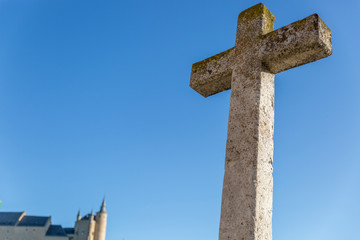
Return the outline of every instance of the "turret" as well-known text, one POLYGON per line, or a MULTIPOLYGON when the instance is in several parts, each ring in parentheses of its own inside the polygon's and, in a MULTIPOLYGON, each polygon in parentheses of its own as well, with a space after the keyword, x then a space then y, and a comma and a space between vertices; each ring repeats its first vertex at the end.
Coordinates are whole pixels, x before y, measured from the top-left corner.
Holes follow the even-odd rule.
POLYGON ((93 212, 89 213, 82 217, 80 215, 80 211, 77 216, 77 220, 78 219, 75 223, 74 232, 74 240, 94 240, 95 228, 96 223, 94 217, 93 212))
POLYGON ((100 210, 100 212, 104 212, 102 213, 106 212, 106 204, 105 199, 104 197, 100 210))
POLYGON ((79 209, 77 216, 77 221, 80 221, 81 219, 80 211, 79 209))
POLYGON ((107 218, 106 205, 105 198, 104 198, 99 212, 96 213, 96 219, 95 232, 95 236, 94 240, 105 240, 106 230, 107 218))

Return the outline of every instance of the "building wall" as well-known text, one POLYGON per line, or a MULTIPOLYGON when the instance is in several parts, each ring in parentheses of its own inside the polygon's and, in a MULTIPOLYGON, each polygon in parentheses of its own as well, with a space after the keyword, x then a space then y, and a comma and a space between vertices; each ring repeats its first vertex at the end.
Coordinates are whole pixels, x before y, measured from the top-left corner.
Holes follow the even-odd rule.
POLYGON ((45 236, 44 240, 68 240, 68 237, 64 236, 45 236))
POLYGON ((73 234, 68 234, 68 240, 75 240, 75 235, 73 234))
POLYGON ((15 227, 9 226, 0 226, 0 239, 5 240, 15 240, 14 235, 15 237, 14 229, 15 231, 15 227))
POLYGON ((95 222, 93 218, 93 216, 91 219, 87 220, 81 220, 76 222, 75 225, 75 229, 74 240, 94 240, 95 222))
POLYGON ((45 235, 48 228, 48 225, 44 227, 18 226, 15 227, 13 226, 0 226, 0 239, 3 240, 43 240, 45 235))

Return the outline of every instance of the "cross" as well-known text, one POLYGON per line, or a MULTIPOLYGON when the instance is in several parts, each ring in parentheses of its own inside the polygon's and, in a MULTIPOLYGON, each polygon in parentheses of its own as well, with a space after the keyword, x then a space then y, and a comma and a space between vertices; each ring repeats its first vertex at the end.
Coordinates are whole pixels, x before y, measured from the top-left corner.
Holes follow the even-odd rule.
POLYGON ((231 93, 225 163, 225 172, 223 186, 219 238, 221 240, 272 240, 272 209, 273 179, 272 174, 273 150, 274 106, 274 74, 330 56, 332 52, 331 32, 319 16, 315 14, 274 31, 274 15, 261 3, 239 13, 235 47, 192 65, 190 86, 199 93, 205 97, 230 89, 231 93))

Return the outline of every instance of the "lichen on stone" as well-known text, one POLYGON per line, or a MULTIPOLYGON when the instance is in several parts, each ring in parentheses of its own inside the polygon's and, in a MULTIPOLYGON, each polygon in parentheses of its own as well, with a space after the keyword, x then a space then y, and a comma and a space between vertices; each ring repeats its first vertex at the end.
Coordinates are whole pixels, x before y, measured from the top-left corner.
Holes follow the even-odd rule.
POLYGON ((232 48, 217 54, 204 60, 198 62, 193 64, 192 67, 192 72, 197 72, 198 70, 206 68, 206 67, 210 62, 217 61, 221 59, 226 56, 230 55, 230 54, 234 48, 232 48))

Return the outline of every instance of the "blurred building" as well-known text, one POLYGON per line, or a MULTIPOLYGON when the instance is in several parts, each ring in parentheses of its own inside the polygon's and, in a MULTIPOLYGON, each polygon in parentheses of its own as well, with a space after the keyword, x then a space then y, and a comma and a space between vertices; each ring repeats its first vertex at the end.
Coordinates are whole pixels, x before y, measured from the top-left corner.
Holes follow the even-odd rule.
POLYGON ((51 217, 33 216, 27 216, 25 212, 0 212, 0 240, 105 240, 107 219, 106 204, 104 198, 99 212, 94 216, 93 212, 81 217, 80 212, 78 212, 75 226, 71 228, 64 228, 60 225, 55 225, 51 224, 51 217))

